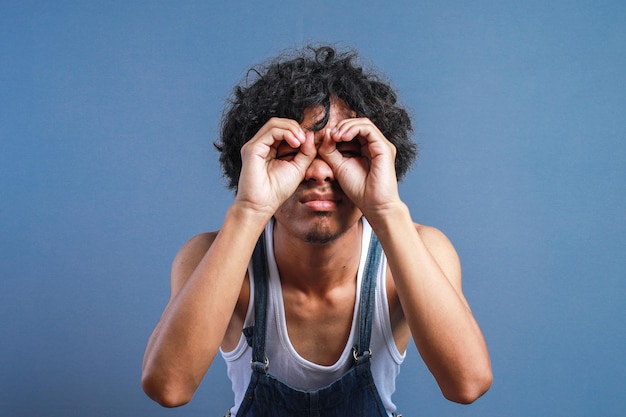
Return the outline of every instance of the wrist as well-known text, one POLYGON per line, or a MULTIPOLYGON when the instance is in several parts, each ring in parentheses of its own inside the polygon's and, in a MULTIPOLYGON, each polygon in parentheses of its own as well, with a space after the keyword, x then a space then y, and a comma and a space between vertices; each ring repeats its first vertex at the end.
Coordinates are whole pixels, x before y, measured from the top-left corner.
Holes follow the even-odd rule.
POLYGON ((275 213, 275 209, 272 207, 263 205, 255 204, 249 202, 236 199, 227 211, 226 217, 233 220, 234 223, 245 230, 254 230, 258 229, 259 234, 275 213))
POLYGON ((397 230, 398 227, 413 227, 413 223, 410 212, 405 203, 398 199, 397 201, 383 205, 367 211, 364 215, 376 233, 379 237, 388 234, 393 230, 397 230))

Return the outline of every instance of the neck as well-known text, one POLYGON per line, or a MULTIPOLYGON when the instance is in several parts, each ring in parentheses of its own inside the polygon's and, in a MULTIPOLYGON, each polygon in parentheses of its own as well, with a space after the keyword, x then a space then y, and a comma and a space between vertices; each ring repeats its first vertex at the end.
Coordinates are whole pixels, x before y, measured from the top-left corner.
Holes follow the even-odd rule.
POLYGON ((274 252, 283 287, 290 287, 308 293, 318 293, 322 295, 334 288, 341 285, 354 282, 358 269, 361 253, 362 231, 362 222, 358 221, 344 233, 331 241, 324 243, 310 243, 290 234, 278 224, 274 224, 274 252))

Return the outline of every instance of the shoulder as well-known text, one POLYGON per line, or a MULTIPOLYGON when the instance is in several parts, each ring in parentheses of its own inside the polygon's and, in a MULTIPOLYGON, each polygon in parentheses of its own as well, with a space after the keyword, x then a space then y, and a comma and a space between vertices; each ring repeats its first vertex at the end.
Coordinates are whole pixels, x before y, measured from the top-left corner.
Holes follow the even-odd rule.
POLYGON ((191 275, 211 246, 218 233, 218 231, 202 233, 194 236, 183 245, 177 254, 172 264, 171 275, 171 287, 172 297, 176 294, 191 275))
POLYGON ((451 284, 460 292, 462 286, 461 269, 461 265, 459 257, 453 245, 446 235, 436 227, 414 223, 415 230, 418 235, 420 240, 423 245, 419 245, 411 250, 425 250, 426 254, 432 258, 451 284))
POLYGON ((428 251, 442 270, 450 282, 460 290, 461 284, 461 266, 458 254, 452 243, 444 233, 435 227, 421 224, 415 224, 415 228, 428 251))
POLYGON ((187 261, 191 258, 204 255, 215 239, 219 231, 214 231, 212 232, 207 232, 196 235, 189 239, 181 248, 175 258, 175 263, 187 261))
MULTIPOLYGON (((185 243, 179 251, 174 259, 171 270, 171 276, 170 280, 171 290, 170 300, 174 298, 191 276, 209 250, 218 235, 219 231, 200 233, 194 236, 185 243)), ((235 314, 245 318, 247 310, 250 294, 250 287, 247 272, 235 310, 235 314)))
POLYGON ((456 256, 456 251, 453 245, 446 235, 440 230, 435 227, 421 224, 414 224, 416 230, 429 251, 442 252, 449 252, 449 254, 456 256))

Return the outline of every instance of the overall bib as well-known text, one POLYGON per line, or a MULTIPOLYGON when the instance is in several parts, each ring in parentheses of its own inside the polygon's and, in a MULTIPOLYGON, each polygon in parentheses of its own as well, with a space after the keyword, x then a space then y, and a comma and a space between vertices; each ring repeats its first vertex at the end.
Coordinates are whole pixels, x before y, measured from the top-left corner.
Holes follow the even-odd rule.
POLYGON ((358 316, 358 334, 357 343, 353 348, 354 365, 337 380, 325 387, 319 389, 301 390, 290 386, 269 374, 270 362, 265 355, 266 315, 268 296, 268 271, 265 241, 265 234, 262 234, 254 250, 253 259, 255 310, 255 325, 244 329, 244 333, 252 347, 252 376, 245 395, 237 413, 238 417, 388 417, 374 382, 370 367, 370 360, 372 353, 369 349, 377 271, 381 256, 382 249, 376 235, 372 233, 362 282, 358 316))

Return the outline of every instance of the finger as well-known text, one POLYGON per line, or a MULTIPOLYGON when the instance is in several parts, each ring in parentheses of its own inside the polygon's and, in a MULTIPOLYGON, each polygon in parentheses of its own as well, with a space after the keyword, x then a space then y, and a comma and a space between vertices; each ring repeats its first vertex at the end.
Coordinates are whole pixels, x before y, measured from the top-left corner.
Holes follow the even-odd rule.
POLYGON ((298 146, 305 142, 306 138, 305 132, 302 128, 299 123, 294 120, 290 119, 286 119, 278 119, 279 127, 283 129, 283 140, 287 141, 291 146, 298 146))
POLYGON ((336 166, 340 163, 343 157, 337 148, 335 139, 332 136, 331 131, 332 129, 328 128, 324 130, 324 135, 322 141, 317 150, 318 154, 328 163, 329 163, 331 167, 336 166))
POLYGON ((252 140, 257 140, 268 145, 273 146, 282 141, 286 141, 291 147, 299 147, 306 139, 304 131, 298 123, 294 120, 283 118, 271 118, 259 131, 252 140))
POLYGON ((314 132, 308 131, 305 135, 305 140, 299 147, 299 151, 295 156, 292 162, 295 164, 304 172, 315 158, 318 152, 315 145, 314 136, 314 132))
POLYGON ((331 134, 333 140, 337 142, 344 141, 350 141, 357 137, 362 138, 368 141, 384 139, 384 137, 378 129, 369 119, 363 118, 359 118, 357 119, 346 119, 341 121, 332 129, 331 134))
POLYGON ((299 125, 293 126, 291 125, 286 128, 280 128, 273 131, 274 144, 277 144, 283 141, 287 142, 291 147, 296 148, 300 147, 306 140, 306 136, 304 130, 303 131, 299 125))
POLYGON ((371 158, 378 155, 390 155, 395 158, 396 148, 382 133, 375 124, 366 118, 361 118, 357 119, 346 119, 337 124, 332 133, 332 137, 335 142, 348 141, 358 138, 362 146, 363 152, 363 156, 367 156, 371 158))

